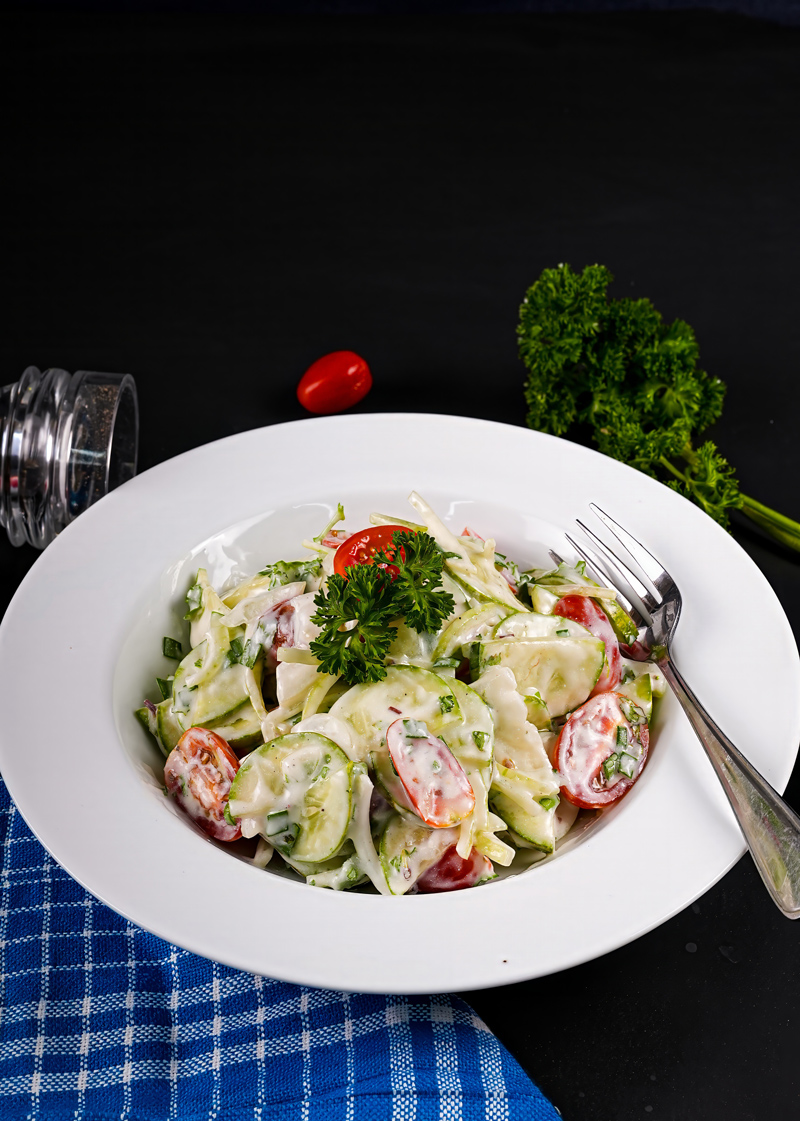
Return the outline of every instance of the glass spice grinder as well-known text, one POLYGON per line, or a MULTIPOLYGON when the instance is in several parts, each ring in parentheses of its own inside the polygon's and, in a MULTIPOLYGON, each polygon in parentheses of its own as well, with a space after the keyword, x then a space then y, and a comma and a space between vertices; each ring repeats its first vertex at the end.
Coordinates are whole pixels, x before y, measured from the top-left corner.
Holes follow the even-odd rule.
POLYGON ((109 491, 136 475, 138 436, 138 403, 134 379, 129 375, 49 369, 42 373, 34 366, 28 367, 19 381, 0 389, 0 521, 14 546, 26 542, 41 549, 81 513, 109 491))

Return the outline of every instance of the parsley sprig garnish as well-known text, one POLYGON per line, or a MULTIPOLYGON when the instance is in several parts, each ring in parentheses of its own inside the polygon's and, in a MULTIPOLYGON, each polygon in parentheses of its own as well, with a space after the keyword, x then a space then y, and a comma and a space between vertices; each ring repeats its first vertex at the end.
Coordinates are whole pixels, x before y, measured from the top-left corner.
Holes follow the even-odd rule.
POLYGON ((435 633, 454 608, 454 598, 440 587, 445 556, 431 536, 426 533, 417 533, 410 531, 396 531, 393 536, 393 550, 391 554, 381 551, 376 555, 375 563, 389 566, 397 571, 392 587, 397 598, 398 614, 403 616, 408 626, 422 633, 435 633))
POLYGON ((679 319, 667 324, 649 299, 609 298, 606 291, 613 277, 606 268, 595 264, 576 274, 566 265, 544 271, 528 291, 520 312, 518 334, 520 355, 529 371, 526 393, 529 426, 556 435, 588 436, 600 451, 663 481, 693 501, 727 529, 730 510, 739 509, 781 542, 800 551, 800 524, 741 493, 735 471, 712 441, 696 442, 699 435, 721 415, 725 385, 698 367, 699 350, 692 327, 679 319))
POLYGON ((428 534, 399 531, 393 535, 393 551, 377 553, 372 564, 347 567, 345 577, 334 573, 315 597, 316 612, 311 619, 322 629, 319 637, 311 643, 311 651, 320 661, 319 671, 343 676, 350 684, 381 681, 386 675, 385 659, 398 630, 390 623, 402 617, 415 630, 434 633, 452 612, 454 605, 452 596, 440 588, 444 556, 428 534))

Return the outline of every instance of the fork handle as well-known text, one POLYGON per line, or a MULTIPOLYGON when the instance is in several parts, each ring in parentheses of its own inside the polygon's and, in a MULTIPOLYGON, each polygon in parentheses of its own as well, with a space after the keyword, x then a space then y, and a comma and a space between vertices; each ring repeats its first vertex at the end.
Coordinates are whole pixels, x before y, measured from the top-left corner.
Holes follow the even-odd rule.
POLYGON ((703 745, 727 796, 760 874, 775 903, 786 917, 800 919, 800 818, 738 750, 708 714, 669 658, 664 658, 659 665, 703 745))

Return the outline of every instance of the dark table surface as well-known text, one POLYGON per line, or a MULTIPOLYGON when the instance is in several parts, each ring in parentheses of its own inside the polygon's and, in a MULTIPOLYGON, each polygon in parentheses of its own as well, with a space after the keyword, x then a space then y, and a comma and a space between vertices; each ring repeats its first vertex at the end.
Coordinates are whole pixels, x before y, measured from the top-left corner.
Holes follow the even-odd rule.
MULTIPOLYGON (((523 291, 545 265, 603 262, 616 274, 616 294, 649 295, 667 318, 682 316, 697 328, 704 366, 729 384, 727 408, 713 435, 740 472, 743 490, 797 517, 800 320, 798 316, 800 31, 736 17, 705 14, 379 18, 62 14, 31 11, 15 15, 3 62, 5 176, 14 198, 4 209, 3 379, 13 381, 27 364, 133 372, 142 404, 140 468, 230 433, 303 416, 293 391, 305 367, 323 352, 350 347, 368 357, 376 384, 358 411, 403 410, 460 413, 523 425, 522 368, 516 356, 515 322, 523 291)), ((797 1054, 800 1005, 799 928, 778 915, 747 856, 715 888, 685 911, 625 949, 550 978, 469 995, 474 1005, 568 1119, 781 1120, 800 1115, 797 1054)), ((800 560, 738 525, 734 535, 770 580, 798 634, 800 560)), ((32 548, 14 549, 1 539, 3 605, 36 557, 32 548)), ((786 796, 800 806, 798 769, 786 796)))

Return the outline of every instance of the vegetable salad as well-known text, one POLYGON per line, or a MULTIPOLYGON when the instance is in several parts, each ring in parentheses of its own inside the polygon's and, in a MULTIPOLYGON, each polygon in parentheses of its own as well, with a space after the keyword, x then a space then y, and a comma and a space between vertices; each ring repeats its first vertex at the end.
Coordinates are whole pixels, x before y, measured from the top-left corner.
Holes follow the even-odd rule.
POLYGON ((470 527, 455 536, 416 492, 411 494, 417 522, 373 514, 370 526, 353 533, 337 527, 345 519, 342 508, 317 538, 303 542, 305 558, 271 563, 251 578, 217 591, 202 568, 186 594, 188 638, 165 637, 162 652, 175 663, 174 672, 157 680, 161 701, 147 701, 137 714, 165 754, 165 786, 170 797, 207 835, 221 842, 252 838, 256 866, 280 860, 312 886, 342 889, 370 883, 383 895, 454 890, 486 883, 524 851, 528 859, 551 854, 583 810, 603 809, 627 794, 647 763, 653 700, 664 691, 657 667, 625 658, 626 645, 636 641, 637 629, 610 589, 593 582, 582 565, 523 571, 470 527))

